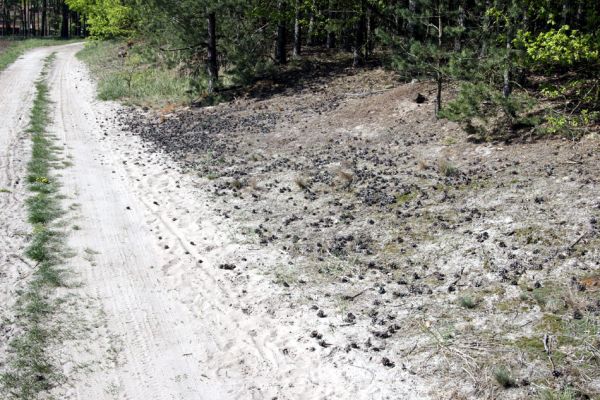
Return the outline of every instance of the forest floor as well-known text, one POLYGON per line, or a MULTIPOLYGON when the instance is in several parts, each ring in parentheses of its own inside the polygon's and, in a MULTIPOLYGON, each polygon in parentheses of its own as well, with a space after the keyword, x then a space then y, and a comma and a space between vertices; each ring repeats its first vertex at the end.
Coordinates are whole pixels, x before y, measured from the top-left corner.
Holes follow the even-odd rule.
POLYGON ((211 207, 217 214, 240 225, 247 243, 286 254, 289 263, 259 267, 247 260, 227 275, 233 287, 246 270, 259 270, 281 288, 280 310, 275 312, 284 320, 292 308, 297 314, 292 320, 303 321, 306 350, 347 368, 356 364, 371 371, 374 380, 382 376, 393 377, 385 386, 401 385, 406 372, 435 388, 427 392, 434 398, 515 398, 586 394, 593 398, 600 395, 599 357, 600 285, 600 162, 598 137, 593 135, 576 142, 554 137, 512 143, 468 144, 466 134, 455 124, 433 118, 434 87, 423 83, 399 85, 394 74, 378 69, 359 70, 323 65, 307 78, 290 82, 262 81, 236 101, 208 108, 175 112, 167 107, 158 113, 138 113, 122 121, 154 148, 169 155, 184 173, 197 176, 198 186, 212 197, 211 207), (420 92, 428 99, 422 105, 414 101, 420 92))
MULTIPOLYGON (((600 201, 599 139, 592 135, 575 142, 556 138, 508 144, 471 144, 457 125, 433 118, 432 88, 422 83, 399 85, 394 75, 384 70, 325 66, 297 82, 260 81, 245 95, 218 106, 194 109, 141 110, 95 100, 95 87, 85 66, 74 57, 81 45, 56 47, 57 57, 48 79, 53 107, 51 132, 57 137, 65 167, 60 171, 64 208, 70 210, 62 223, 72 255, 65 267, 72 273, 71 284, 57 291, 73 314, 70 327, 50 352, 68 383, 54 388, 52 394, 60 399, 454 399, 597 398, 600 394, 600 201), (420 105, 414 101, 419 92, 429 99, 420 105)), ((21 114, 30 107, 32 83, 47 50, 38 50, 21 59, 0 77, 0 89, 25 93, 1 108, 15 127, 0 130, 10 164, 2 164, 2 218, 12 222, 2 227, 2 299, 10 305, 32 266, 18 258, 25 241, 19 184, 28 155, 21 114)), ((3 311, 1 344, 13 337, 15 315, 3 311)), ((6 351, 0 348, 0 368, 6 351)))

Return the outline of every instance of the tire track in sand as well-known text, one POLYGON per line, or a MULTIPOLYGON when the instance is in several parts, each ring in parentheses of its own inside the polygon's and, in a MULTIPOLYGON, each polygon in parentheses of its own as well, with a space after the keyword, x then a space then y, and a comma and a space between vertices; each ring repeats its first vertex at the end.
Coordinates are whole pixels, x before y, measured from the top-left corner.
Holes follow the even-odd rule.
POLYGON ((114 352, 112 362, 94 362, 85 376, 67 371, 76 381, 59 395, 66 399, 132 399, 136 400, 165 399, 325 399, 372 398, 379 390, 370 373, 356 368, 340 368, 308 350, 304 321, 282 318, 276 316, 278 290, 246 265, 273 265, 287 261, 284 255, 263 249, 251 250, 236 238, 235 227, 211 214, 208 196, 195 188, 193 178, 178 173, 176 167, 162 155, 147 153, 139 139, 119 130, 114 117, 122 110, 118 105, 94 101, 94 90, 85 68, 74 56, 80 47, 76 45, 60 51, 49 79, 52 85, 51 97, 56 104, 53 131, 63 141, 74 165, 64 171, 63 188, 69 200, 80 204, 78 225, 82 228, 70 236, 69 246, 94 256, 74 258, 70 266, 80 277, 83 284, 80 294, 101 309, 102 320, 96 321, 91 340, 72 343, 68 365, 79 365, 114 352), (218 270, 218 264, 233 261, 238 267, 234 272, 218 270))

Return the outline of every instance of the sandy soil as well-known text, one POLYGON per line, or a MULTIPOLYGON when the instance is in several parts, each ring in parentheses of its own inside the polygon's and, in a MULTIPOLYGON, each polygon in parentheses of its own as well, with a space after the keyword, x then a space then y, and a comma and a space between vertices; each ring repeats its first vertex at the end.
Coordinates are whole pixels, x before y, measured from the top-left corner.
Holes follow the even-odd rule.
POLYGON ((83 331, 89 333, 64 345, 65 374, 71 378, 69 387, 56 389, 59 398, 96 399, 208 399, 383 398, 423 398, 424 384, 406 371, 391 369, 375 374, 366 365, 366 357, 349 361, 325 344, 319 352, 309 351, 314 341, 306 330, 306 315, 286 301, 281 289, 258 272, 291 262, 285 253, 244 243, 239 226, 213 212, 210 198, 198 187, 197 176, 180 173, 167 156, 148 152, 138 137, 120 130, 115 122, 122 109, 117 105, 95 101, 94 88, 83 65, 74 56, 80 47, 73 46, 58 52, 56 63, 50 76, 51 98, 55 103, 52 131, 64 142, 66 156, 74 165, 63 171, 63 188, 77 228, 70 236, 69 245, 78 254, 69 265, 82 285, 76 294, 84 308, 83 331))
MULTIPOLYGON (((147 114, 95 99, 95 87, 84 65, 74 57, 80 44, 30 52, 0 76, 0 89, 19 96, 0 96, 0 109, 8 122, 0 127, 0 186, 11 190, 1 194, 0 299, 9 304, 30 267, 20 257, 24 243, 24 193, 17 181, 25 175, 28 143, 22 132, 43 56, 57 50, 57 58, 49 78, 53 108, 52 133, 57 136, 71 167, 60 170, 69 246, 74 255, 69 261, 72 285, 58 293, 70 307, 70 323, 60 346, 50 350, 68 380, 50 394, 59 399, 436 399, 531 398, 543 387, 571 386, 591 394, 600 393, 598 372, 588 360, 600 346, 594 339, 600 313, 597 285, 600 203, 598 188, 598 140, 592 137, 578 143, 554 140, 514 145, 469 144, 459 127, 432 119, 430 102, 420 106, 412 100, 418 90, 431 98, 427 85, 400 86, 385 70, 337 71, 287 89, 260 89, 250 97, 207 109, 147 114), (495 368, 506 365, 514 376, 516 386, 504 390, 493 378, 495 368), (555 355, 555 366, 540 347, 545 334, 555 355), (473 307, 460 306, 465 297, 473 298, 473 307)), ((11 323, 1 323, 2 340, 11 336, 11 323)))
POLYGON ((247 243, 288 254, 293 263, 262 270, 280 285, 287 301, 308 316, 306 330, 315 335, 314 347, 324 340, 345 354, 344 360, 364 359, 376 378, 386 374, 388 369, 408 371, 431 385, 428 394, 434 398, 505 399, 536 398, 544 388, 572 388, 584 398, 600 396, 600 378, 598 366, 600 322, 600 234, 599 142, 596 134, 577 142, 551 137, 500 143, 472 144, 458 125, 432 117, 434 88, 422 83, 400 85, 392 73, 380 69, 325 68, 296 81, 261 83, 245 97, 214 107, 173 112, 169 107, 158 113, 137 113, 123 121, 159 152, 167 152, 185 172, 199 176, 202 189, 211 194, 214 212, 242 224, 247 243), (509 370, 513 380, 506 389, 498 383, 498 371, 509 370), (420 91, 428 100, 421 104, 414 101, 420 91))

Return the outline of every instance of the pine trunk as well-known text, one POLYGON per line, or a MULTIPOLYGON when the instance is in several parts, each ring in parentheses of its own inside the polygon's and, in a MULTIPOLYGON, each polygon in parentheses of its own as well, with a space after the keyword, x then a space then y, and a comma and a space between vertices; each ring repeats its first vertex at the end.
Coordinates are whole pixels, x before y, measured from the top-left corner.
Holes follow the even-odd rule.
POLYGON ((301 53, 302 39, 302 31, 300 21, 301 17, 300 12, 300 4, 299 0, 296 0, 295 20, 294 27, 294 38, 293 57, 300 57, 301 53))
POLYGON ((61 38, 66 39, 70 38, 69 37, 69 10, 68 6, 64 0, 63 0, 62 5, 62 13, 61 34, 61 38))
POLYGON ((459 30, 455 38, 454 50, 459 53, 462 49, 462 33, 465 29, 465 17, 466 19, 464 4, 464 0, 461 0, 458 7, 458 16, 457 23, 459 30))
POLYGON ((365 1, 361 0, 361 5, 360 14, 355 26, 354 40, 353 49, 353 66, 356 67, 363 64, 364 62, 363 52, 365 43, 366 30, 365 1))
POLYGON ((208 92, 213 93, 217 84, 218 80, 218 60, 216 40, 216 16, 214 12, 209 12, 207 18, 208 32, 207 55, 207 64, 208 86, 208 92))
POLYGON ((43 0, 42 7, 42 13, 41 20, 42 18, 41 25, 41 36, 43 37, 48 35, 47 18, 47 12, 48 0, 43 0))
POLYGON ((335 33, 332 27, 331 28, 331 23, 333 20, 333 1, 331 0, 329 2, 328 16, 328 20, 327 37, 326 45, 328 49, 332 49, 336 47, 336 38, 335 33))
POLYGON ((486 11, 491 7, 490 0, 486 0, 485 4, 485 8, 483 11, 483 17, 482 38, 482 42, 480 50, 480 58, 486 57, 487 53, 487 44, 488 36, 490 28, 490 19, 486 11))
POLYGON ((441 5, 438 8, 438 47, 437 66, 436 77, 437 89, 435 109, 435 114, 438 118, 442 107, 442 94, 443 84, 442 63, 441 52, 442 50, 443 32, 441 5))
POLYGON ((506 38, 506 63, 503 75, 503 97, 508 98, 512 92, 511 81, 512 59, 512 27, 510 21, 507 27, 506 38))
POLYGON ((417 22, 416 24, 417 10, 417 1, 415 0, 409 0, 409 9, 408 26, 407 28, 409 36, 412 40, 416 38, 417 22))
POLYGON ((315 0, 313 0, 312 3, 312 7, 309 16, 309 23, 307 35, 307 45, 309 46, 313 46, 314 44, 314 37, 315 21, 315 17, 316 7, 315 0))

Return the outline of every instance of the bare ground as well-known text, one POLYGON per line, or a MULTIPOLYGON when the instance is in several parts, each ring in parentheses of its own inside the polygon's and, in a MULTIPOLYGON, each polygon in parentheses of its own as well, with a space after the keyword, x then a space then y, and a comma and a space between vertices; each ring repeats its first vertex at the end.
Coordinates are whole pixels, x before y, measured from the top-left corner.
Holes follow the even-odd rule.
POLYGON ((75 45, 58 52, 55 66, 50 74, 51 98, 55 105, 51 130, 65 148, 63 156, 73 164, 61 173, 65 204, 73 219, 68 244, 76 254, 68 264, 73 276, 73 285, 62 294, 78 309, 64 346, 54 349, 59 355, 67 384, 54 389, 53 396, 63 399, 220 399, 373 398, 423 398, 426 394, 426 383, 400 369, 385 369, 375 375, 367 366, 369 361, 363 357, 352 365, 342 362, 345 357, 337 348, 329 348, 327 353, 309 351, 314 341, 306 330, 312 315, 288 306, 286 291, 261 274, 291 262, 289 255, 274 248, 262 248, 246 241, 237 222, 214 213, 211 198, 201 187, 203 181, 194 174, 181 174, 167 156, 146 151, 139 137, 118 128, 114 121, 125 112, 119 105, 94 101, 95 91, 84 66, 74 56, 80 47, 75 45))
MULTIPOLYGON (((545 388, 573 387, 582 398, 597 398, 600 392, 598 323, 600 310, 598 221, 600 214, 598 139, 590 135, 577 143, 558 139, 516 144, 469 144, 458 126, 431 118, 432 103, 417 105, 413 100, 418 91, 432 98, 427 84, 398 85, 393 75, 382 70, 323 69, 310 80, 287 87, 274 82, 258 84, 250 96, 211 108, 150 113, 94 100, 94 87, 85 67, 74 58, 80 44, 29 53, 19 62, 26 76, 14 87, 10 68, 0 76, 0 84, 21 95, 2 105, 10 130, 0 126, 3 194, 0 301, 9 306, 29 265, 16 263, 24 243, 21 206, 25 196, 18 184, 27 158, 24 117, 44 55, 56 49, 58 57, 49 78, 54 111, 51 132, 60 140, 65 167, 60 176, 67 214, 64 224, 74 256, 69 260, 72 284, 60 290, 70 324, 62 334, 63 344, 48 351, 67 379, 51 393, 61 399, 474 399, 516 399, 536 397, 545 388), (508 370, 509 380, 502 379, 500 369, 508 370)), ((3 309, 2 342, 14 335, 9 308, 3 309)))
MULTIPOLYGON (((213 211, 241 225, 247 243, 284 253, 290 260, 289 264, 252 266, 282 288, 280 318, 289 318, 289 308, 307 318, 304 334, 308 341, 306 350, 342 366, 359 363, 376 377, 398 369, 427 382, 431 398, 524 398, 542 394, 544 387, 560 391, 569 386, 584 399, 600 396, 599 295, 600 238, 599 143, 596 135, 574 143, 557 137, 521 143, 470 144, 457 125, 432 118, 432 101, 419 105, 414 100, 418 91, 433 99, 432 88, 424 84, 397 85, 393 75, 381 70, 345 70, 283 87, 271 82, 257 86, 250 96, 211 108, 174 112, 168 108, 157 114, 136 112, 123 123, 147 141, 150 147, 168 153, 185 173, 198 176, 200 188, 211 195, 213 211), (511 381, 502 386, 501 370, 508 370, 511 381)), ((235 288, 238 273, 224 272, 235 288)), ((391 387, 403 384, 396 380, 385 383, 391 387)))

